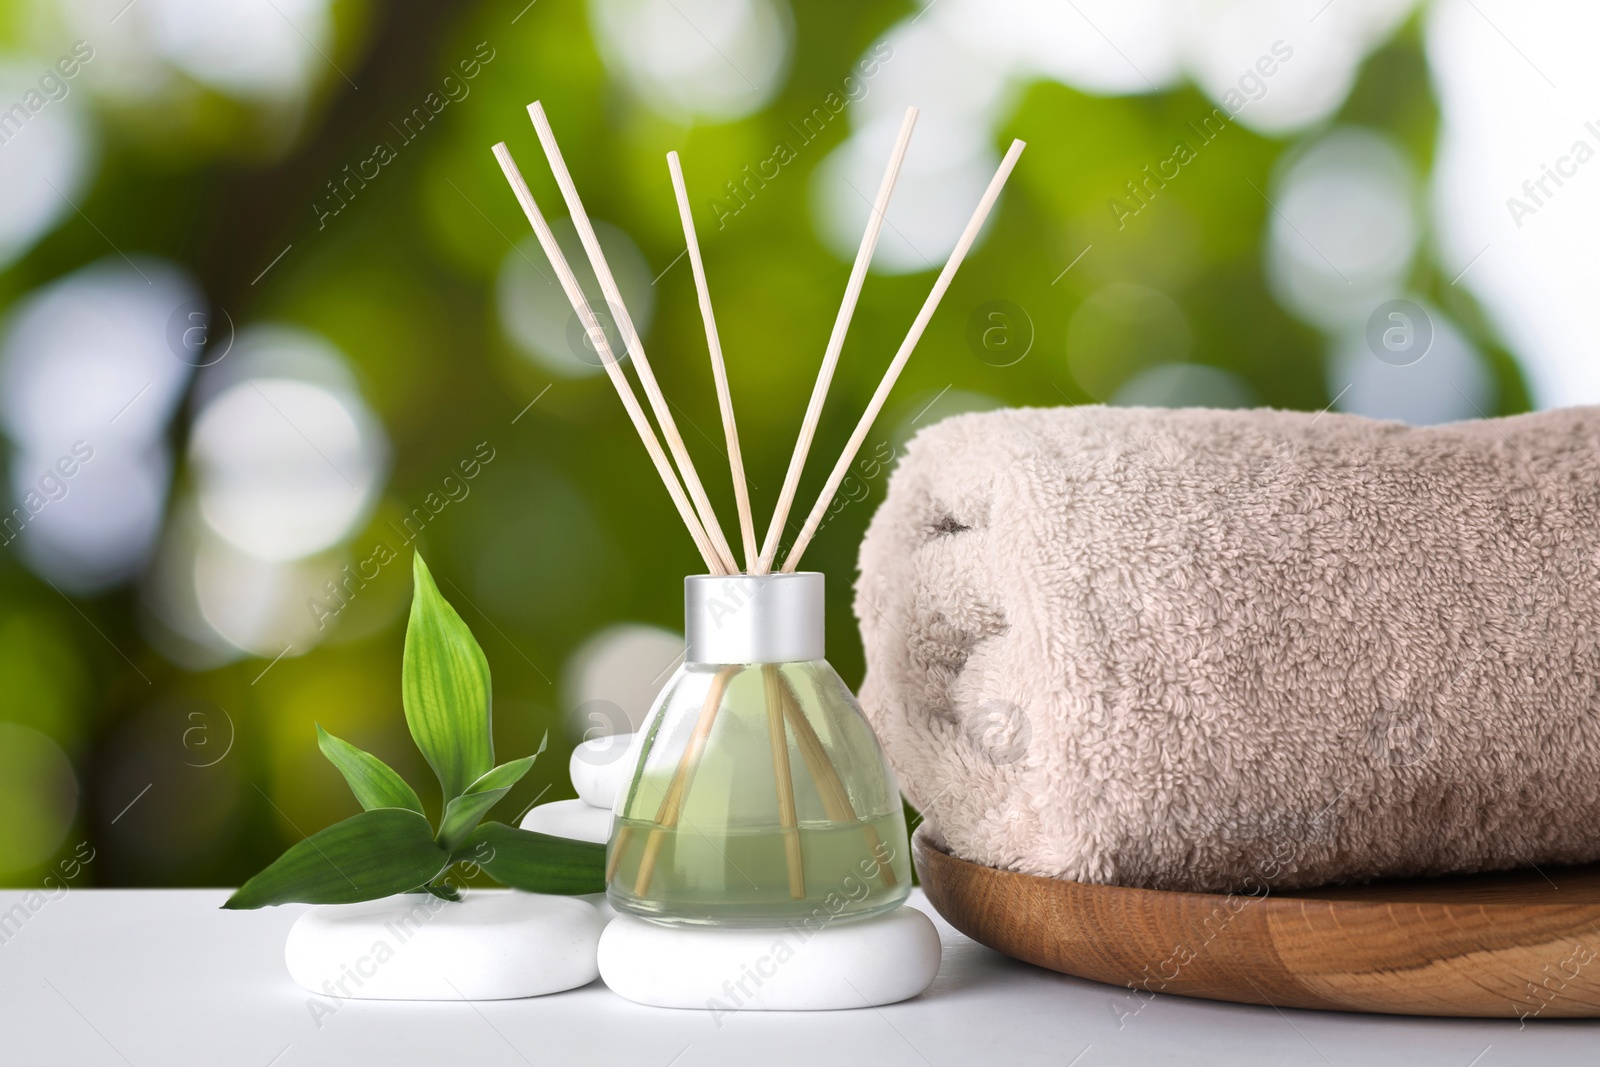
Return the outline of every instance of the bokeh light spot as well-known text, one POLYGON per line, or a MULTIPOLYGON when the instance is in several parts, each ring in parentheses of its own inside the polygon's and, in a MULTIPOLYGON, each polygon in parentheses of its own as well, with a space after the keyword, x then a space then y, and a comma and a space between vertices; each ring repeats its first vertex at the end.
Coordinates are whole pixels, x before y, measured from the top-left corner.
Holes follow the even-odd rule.
POLYGON ((61 847, 77 810, 78 782, 70 762, 57 744, 39 732, 12 722, 0 722, 0 878, 15 876, 45 862, 61 847))

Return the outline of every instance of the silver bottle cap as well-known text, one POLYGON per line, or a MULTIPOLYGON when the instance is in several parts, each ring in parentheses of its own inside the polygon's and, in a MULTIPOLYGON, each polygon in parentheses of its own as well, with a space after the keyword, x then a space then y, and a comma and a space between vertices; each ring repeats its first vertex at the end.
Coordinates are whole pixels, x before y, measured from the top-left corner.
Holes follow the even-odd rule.
POLYGON ((820 571, 783 574, 755 575, 698 575, 685 578, 686 662, 718 664, 745 663, 775 663, 824 659, 824 576, 820 571))

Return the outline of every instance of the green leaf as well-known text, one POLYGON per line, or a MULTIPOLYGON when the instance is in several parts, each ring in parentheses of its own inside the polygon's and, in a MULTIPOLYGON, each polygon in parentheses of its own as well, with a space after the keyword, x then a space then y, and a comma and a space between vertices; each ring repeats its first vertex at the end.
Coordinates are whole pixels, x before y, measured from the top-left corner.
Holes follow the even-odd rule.
POLYGON ((447 883, 430 882, 423 888, 430 894, 441 899, 453 902, 460 902, 462 898, 457 888, 447 883))
POLYGON ((441 848, 451 852, 470 834, 484 816, 534 764, 538 753, 501 765, 478 779, 461 795, 450 800, 445 807, 437 840, 441 848))
POLYGON ((414 558, 415 588, 405 640, 402 673, 402 692, 405 715, 414 740, 440 780, 446 804, 493 768, 489 669, 484 654, 460 616, 441 595, 419 553, 414 558))
POLYGON ((531 892, 569 895, 604 892, 605 845, 566 839, 514 828, 498 822, 488 822, 479 826, 454 854, 455 861, 475 863, 502 884, 531 892))
POLYGON ((364 809, 401 808, 423 813, 421 802, 412 787, 395 771, 376 757, 328 733, 317 724, 318 743, 322 752, 344 776, 356 798, 364 809))
POLYGON ((222 905, 229 909, 250 909, 286 903, 348 903, 368 900, 419 888, 436 876, 450 863, 450 855, 436 845, 427 818, 409 809, 381 808, 367 811, 326 828, 293 845, 272 864, 249 880, 222 905))

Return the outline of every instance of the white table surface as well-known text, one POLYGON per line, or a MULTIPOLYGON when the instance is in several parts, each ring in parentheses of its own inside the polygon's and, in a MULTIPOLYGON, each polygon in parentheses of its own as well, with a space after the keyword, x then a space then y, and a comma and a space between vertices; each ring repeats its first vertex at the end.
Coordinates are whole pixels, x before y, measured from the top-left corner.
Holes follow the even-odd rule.
MULTIPOLYGON (((581 989, 529 1000, 469 1003, 329 1001, 312 997, 289 980, 283 961, 284 937, 302 905, 239 913, 219 911, 225 890, 74 890, 36 910, 20 927, 0 927, 0 1064, 292 1067, 314 1064, 540 1065, 623 1064, 638 1067, 816 1064, 925 1065, 1282 1064, 1490 1067, 1506 1064, 1595 1062, 1600 1053, 1600 1023, 1555 1020, 1481 1021, 1349 1015, 1220 1004, 1159 995, 1141 1007, 1128 991, 1063 976, 1005 958, 971 941, 934 916, 944 941, 944 963, 934 986, 918 999, 879 1009, 808 1013, 737 1012, 716 1021, 711 1013, 645 1008, 623 1001, 598 981, 581 989), (315 1019, 312 1004, 340 1004, 338 1012, 315 1019)), ((0 892, 0 916, 24 898, 20 891, 0 892)), ((911 903, 931 912, 919 891, 911 903)))

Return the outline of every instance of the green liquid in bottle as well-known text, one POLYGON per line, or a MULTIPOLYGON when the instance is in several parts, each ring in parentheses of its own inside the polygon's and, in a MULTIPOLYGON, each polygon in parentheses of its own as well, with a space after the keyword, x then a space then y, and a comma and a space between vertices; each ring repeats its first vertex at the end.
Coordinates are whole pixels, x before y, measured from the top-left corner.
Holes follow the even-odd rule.
POLYGON ((689 823, 666 829, 646 820, 619 819, 613 830, 612 847, 620 851, 609 890, 613 903, 643 917, 659 916, 681 922, 717 924, 755 924, 793 922, 823 924, 874 914, 896 907, 907 898, 911 882, 905 850, 903 816, 897 813, 853 822, 803 825, 791 833, 798 838, 803 890, 797 898, 789 876, 791 848, 782 829, 737 829, 707 834, 689 823), (650 874, 641 894, 640 874, 652 835, 660 840, 650 874))

